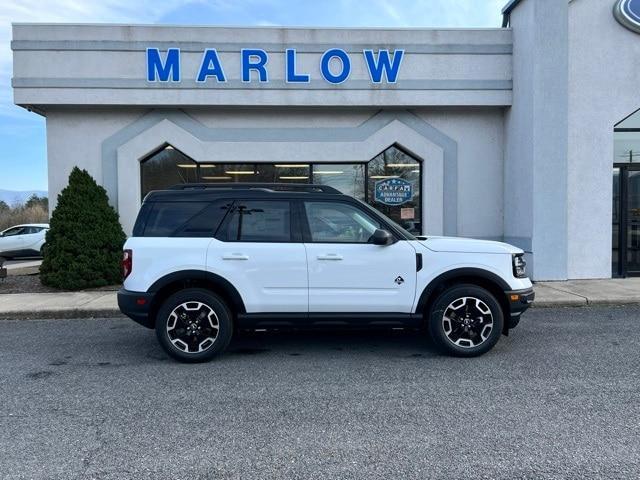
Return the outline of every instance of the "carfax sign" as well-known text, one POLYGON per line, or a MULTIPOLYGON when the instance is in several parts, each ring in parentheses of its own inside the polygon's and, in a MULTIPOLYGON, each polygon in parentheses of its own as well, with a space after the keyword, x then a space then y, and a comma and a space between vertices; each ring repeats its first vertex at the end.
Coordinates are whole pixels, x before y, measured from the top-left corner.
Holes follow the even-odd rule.
POLYGON ((413 185, 409 181, 399 178, 390 178, 375 182, 375 201, 383 204, 392 206, 401 205, 413 199, 413 185))

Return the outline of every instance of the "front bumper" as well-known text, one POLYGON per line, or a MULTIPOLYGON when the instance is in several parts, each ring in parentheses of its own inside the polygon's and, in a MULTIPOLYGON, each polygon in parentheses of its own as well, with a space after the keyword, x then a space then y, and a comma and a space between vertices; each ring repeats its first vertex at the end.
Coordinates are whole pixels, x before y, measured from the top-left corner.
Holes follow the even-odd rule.
POLYGON ((511 318, 519 318, 521 314, 529 308, 535 299, 535 293, 532 286, 528 289, 509 291, 505 292, 507 300, 507 304, 509 305, 509 311, 511 318))
POLYGON ((121 312, 136 322, 148 328, 154 329, 154 320, 150 315, 150 309, 153 297, 153 293, 137 292, 132 292, 121 288, 117 295, 118 305, 121 312))

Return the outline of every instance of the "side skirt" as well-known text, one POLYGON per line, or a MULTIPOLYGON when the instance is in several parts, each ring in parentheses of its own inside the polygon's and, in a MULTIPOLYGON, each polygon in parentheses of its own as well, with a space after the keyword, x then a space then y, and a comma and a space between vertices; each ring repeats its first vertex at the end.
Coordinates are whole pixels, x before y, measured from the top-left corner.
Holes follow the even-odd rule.
POLYGON ((347 312, 313 313, 252 313, 238 314, 239 328, 289 328, 354 327, 383 327, 416 328, 423 325, 423 315, 403 313, 355 313, 347 312))

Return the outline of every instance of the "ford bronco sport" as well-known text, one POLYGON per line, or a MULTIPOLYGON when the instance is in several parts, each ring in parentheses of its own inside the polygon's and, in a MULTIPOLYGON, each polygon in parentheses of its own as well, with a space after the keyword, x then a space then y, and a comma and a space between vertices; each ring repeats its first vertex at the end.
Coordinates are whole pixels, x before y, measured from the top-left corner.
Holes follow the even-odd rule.
POLYGON ((368 205, 327 186, 286 184, 184 184, 146 195, 131 236, 124 245, 123 262, 124 285, 117 295, 121 311, 137 322, 156 331, 159 342, 167 353, 181 362, 207 361, 227 348, 234 329, 299 328, 333 326, 426 328, 438 349, 456 356, 478 356, 490 350, 519 320, 534 298, 532 285, 525 272, 524 251, 505 243, 458 238, 414 236, 368 205))

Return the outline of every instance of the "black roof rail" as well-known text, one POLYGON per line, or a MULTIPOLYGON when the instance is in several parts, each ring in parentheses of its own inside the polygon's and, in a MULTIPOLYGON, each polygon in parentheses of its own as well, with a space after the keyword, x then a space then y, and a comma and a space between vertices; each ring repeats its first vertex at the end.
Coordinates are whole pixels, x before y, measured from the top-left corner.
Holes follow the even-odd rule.
POLYGON ((169 190, 213 190, 217 189, 238 190, 244 190, 281 191, 306 192, 309 193, 320 193, 341 194, 343 193, 331 186, 314 184, 286 183, 256 183, 238 182, 236 183, 191 183, 179 184, 166 188, 169 190))

